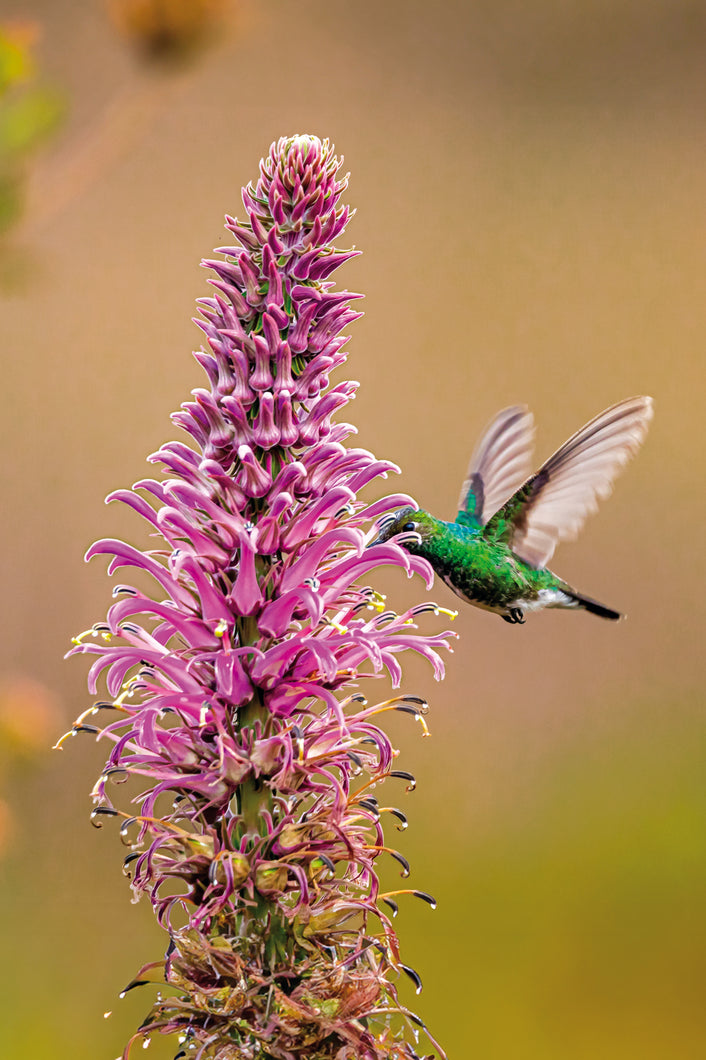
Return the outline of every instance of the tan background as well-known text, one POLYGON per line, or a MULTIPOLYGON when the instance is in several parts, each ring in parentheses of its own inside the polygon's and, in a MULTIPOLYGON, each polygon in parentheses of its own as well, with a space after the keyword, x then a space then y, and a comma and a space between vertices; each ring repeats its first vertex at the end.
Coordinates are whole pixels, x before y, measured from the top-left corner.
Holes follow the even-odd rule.
MULTIPOLYGON (((352 411, 362 445, 402 465, 401 487, 438 515, 451 517, 470 447, 489 417, 504 404, 527 401, 537 415, 540 459, 604 406, 636 392, 655 396, 656 418, 645 449, 579 542, 559 550, 554 569, 588 593, 630 613, 619 627, 584 615, 548 613, 517 629, 467 607, 456 621, 459 641, 442 687, 421 667, 411 667, 406 688, 430 696, 432 740, 422 741, 413 725, 394 724, 402 765, 418 773, 419 791, 399 798, 413 825, 399 844, 413 862, 412 885, 435 892, 440 908, 404 904, 398 923, 406 956, 426 980, 422 998, 403 992, 455 1056, 495 1060, 696 1059, 706 1051, 703 989, 706 961, 703 669, 703 368, 706 244, 706 8, 686 0, 491 0, 435 4, 381 0, 250 3, 228 37, 174 84, 140 87, 142 75, 98 3, 5 1, 3 14, 30 14, 43 22, 41 63, 71 97, 71 120, 55 150, 44 158, 38 220, 15 239, 16 269, 2 297, 3 677, 30 676, 60 696, 63 728, 88 702, 81 662, 61 663, 70 635, 103 616, 110 591, 100 560, 85 568, 80 557, 93 538, 109 535, 140 541, 139 523, 101 498, 149 473, 143 458, 172 433, 167 416, 203 378, 188 352, 200 341, 190 318, 207 285, 198 260, 223 240, 222 214, 240 209, 239 193, 273 138, 296 131, 331 137, 352 172, 349 199, 359 209, 347 235, 365 253, 338 276, 365 296, 365 318, 354 326, 348 374, 363 384, 352 411), (102 141, 96 173, 80 151, 102 141)), ((0 999, 3 1055, 42 1059, 113 1057, 148 1006, 147 996, 114 997, 142 962, 159 957, 163 944, 146 907, 131 907, 115 829, 92 830, 87 795, 102 759, 89 739, 26 765, 5 761, 4 795, 15 817, 0 868, 3 924, 0 999)), ((392 574, 384 581, 394 603, 425 597, 392 574)), ((439 584, 437 601, 454 607, 453 596, 439 584)))

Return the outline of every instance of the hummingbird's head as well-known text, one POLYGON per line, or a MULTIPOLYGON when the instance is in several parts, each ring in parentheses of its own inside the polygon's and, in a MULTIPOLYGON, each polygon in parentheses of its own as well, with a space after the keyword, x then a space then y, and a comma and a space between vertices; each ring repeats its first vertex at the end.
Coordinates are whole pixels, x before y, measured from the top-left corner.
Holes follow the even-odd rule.
POLYGON ((383 543, 399 535, 405 535, 399 542, 408 551, 412 553, 424 553, 424 543, 435 533, 437 522, 433 516, 422 510, 415 509, 411 506, 400 509, 394 513, 383 517, 377 524, 378 535, 367 546, 383 543))

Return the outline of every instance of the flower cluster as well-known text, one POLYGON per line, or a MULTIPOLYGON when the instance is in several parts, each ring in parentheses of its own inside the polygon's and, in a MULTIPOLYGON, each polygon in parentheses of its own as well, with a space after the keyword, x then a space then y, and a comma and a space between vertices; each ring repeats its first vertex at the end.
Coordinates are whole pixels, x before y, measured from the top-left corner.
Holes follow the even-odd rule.
POLYGON ((409 649, 430 659, 438 678, 444 673, 438 652, 450 635, 418 633, 416 616, 439 608, 428 603, 399 615, 386 609, 379 592, 358 582, 383 563, 432 579, 430 566, 395 543, 370 544, 370 523, 411 499, 398 494, 373 503, 358 498, 361 489, 395 467, 343 442, 355 429, 334 417, 354 396, 356 383, 329 384, 330 373, 345 361, 343 330, 357 317, 350 292, 334 290, 329 275, 355 253, 334 248, 350 216, 340 199, 347 185, 329 142, 298 135, 272 145, 257 182, 242 191, 247 219, 226 221, 238 245, 218 248, 223 257, 207 262, 215 293, 200 303, 208 349, 195 354, 209 380, 173 418, 192 443, 168 442, 149 459, 166 467, 166 476, 114 494, 150 522, 160 547, 144 551, 115 540, 97 542, 87 555, 110 554, 110 571, 129 566, 152 576, 162 600, 120 584, 105 622, 77 639, 73 652, 95 656, 88 680, 92 693, 104 682, 108 696, 80 717, 74 727, 113 741, 110 756, 94 791, 96 824, 106 815, 123 816, 122 835, 132 848, 124 862, 136 896, 146 893, 171 939, 166 960, 141 970, 161 966, 170 996, 160 996, 135 1038, 156 1032, 180 1034, 183 1055, 222 1060, 413 1060, 420 1021, 398 1001, 395 980, 401 970, 421 986, 415 972, 402 964, 391 921, 397 892, 381 894, 375 861, 386 852, 408 873, 405 857, 385 844, 382 816, 407 823, 399 808, 382 805, 372 790, 390 777, 414 786, 412 775, 394 768, 395 751, 375 720, 387 710, 404 710, 424 722, 425 703, 408 695, 370 706, 358 690, 361 678, 388 674, 396 687, 402 675, 398 655, 409 649), (142 778, 137 815, 113 807, 112 785, 131 776, 142 778), (100 730, 85 719, 104 708, 118 715, 100 730))

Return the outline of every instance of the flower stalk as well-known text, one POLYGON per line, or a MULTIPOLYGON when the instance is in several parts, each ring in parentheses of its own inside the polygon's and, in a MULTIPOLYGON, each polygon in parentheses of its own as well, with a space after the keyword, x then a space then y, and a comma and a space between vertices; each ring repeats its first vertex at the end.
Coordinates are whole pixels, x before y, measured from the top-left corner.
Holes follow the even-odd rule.
POLYGON ((87 556, 111 555, 110 571, 131 567, 151 575, 158 588, 154 598, 131 585, 117 585, 107 620, 76 639, 72 653, 93 655, 88 688, 107 692, 73 727, 113 744, 94 791, 94 824, 109 816, 123 817, 121 834, 131 849, 124 861, 136 899, 146 894, 170 939, 166 960, 144 966, 134 985, 159 968, 167 985, 129 1045, 158 1033, 179 1035, 182 1056, 237 1060, 416 1060, 422 1021, 399 1002, 396 983, 401 972, 422 988, 418 974, 401 962, 392 920, 400 895, 412 894, 433 905, 430 895, 411 889, 381 893, 375 863, 390 856, 408 876, 408 861, 385 839, 384 819, 406 827, 406 816, 386 795, 395 784, 415 785, 411 774, 394 768, 396 753, 379 722, 389 710, 402 710, 424 723, 425 702, 405 694, 371 706, 359 690, 363 681, 387 675, 398 687, 402 673, 398 655, 411 650, 429 659, 439 679, 450 633, 422 633, 416 620, 444 609, 427 603, 397 615, 364 580, 385 563, 432 581, 431 567, 393 542, 372 545, 371 527, 383 514, 412 501, 402 494, 362 501, 359 491, 397 468, 362 449, 343 445, 355 428, 335 418, 355 395, 355 382, 329 383, 330 374, 346 361, 344 329, 357 318, 352 292, 336 291, 329 276, 357 251, 336 249, 351 213, 341 200, 347 184, 329 142, 297 135, 277 141, 261 164, 259 180, 243 189, 245 220, 226 219, 236 244, 219 249, 222 258, 206 261, 215 293, 199 302, 208 346, 195 354, 209 381, 173 417, 192 443, 168 442, 152 457, 167 473, 110 496, 128 504, 150 524, 158 546, 144 551, 116 540, 97 542, 87 556), (139 776, 136 815, 113 806, 114 783, 139 776), (86 720, 106 708, 117 713, 101 730, 86 720))

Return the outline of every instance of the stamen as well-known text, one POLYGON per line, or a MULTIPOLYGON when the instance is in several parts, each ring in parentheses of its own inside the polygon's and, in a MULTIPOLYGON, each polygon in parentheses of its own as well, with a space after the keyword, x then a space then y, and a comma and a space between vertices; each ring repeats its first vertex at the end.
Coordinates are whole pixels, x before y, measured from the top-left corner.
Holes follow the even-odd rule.
POLYGON ((296 724, 292 728, 292 734, 295 739, 297 750, 297 759, 300 763, 304 761, 305 757, 305 748, 304 737, 301 729, 296 724))
POLYGON ((104 806, 100 806, 93 809, 90 815, 91 822, 96 828, 100 829, 103 824, 97 823, 96 818, 100 816, 108 816, 115 817, 120 815, 119 812, 111 807, 104 806))
POLYGON ((71 638, 71 642, 75 645, 80 645, 85 638, 98 635, 93 627, 76 635, 71 638))
POLYGON ((315 862, 320 861, 328 868, 332 875, 335 874, 335 865, 333 861, 326 855, 318 851, 316 855, 312 860, 312 866, 315 862))
POLYGON ((380 612, 385 610, 385 606, 386 596, 375 590, 371 590, 366 603, 368 609, 380 612))
POLYGON ((407 780, 410 782, 406 789, 409 792, 414 791, 416 787, 416 779, 413 774, 402 770, 391 770, 386 776, 407 780))
POLYGON ((124 998, 128 992, 140 986, 145 985, 149 985, 151 981, 146 979, 135 979, 128 983, 127 985, 118 995, 120 999, 124 998))

